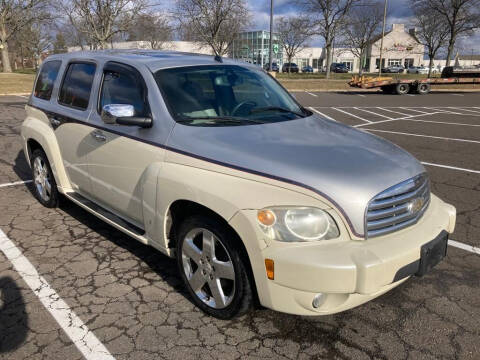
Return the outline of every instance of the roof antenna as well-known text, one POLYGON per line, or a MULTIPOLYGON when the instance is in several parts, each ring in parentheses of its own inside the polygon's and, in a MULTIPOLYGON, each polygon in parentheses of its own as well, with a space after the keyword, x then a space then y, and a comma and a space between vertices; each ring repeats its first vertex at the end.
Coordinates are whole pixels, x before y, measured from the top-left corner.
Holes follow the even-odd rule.
POLYGON ((215 55, 214 60, 218 62, 223 63, 223 60, 221 56, 219 55, 215 55))

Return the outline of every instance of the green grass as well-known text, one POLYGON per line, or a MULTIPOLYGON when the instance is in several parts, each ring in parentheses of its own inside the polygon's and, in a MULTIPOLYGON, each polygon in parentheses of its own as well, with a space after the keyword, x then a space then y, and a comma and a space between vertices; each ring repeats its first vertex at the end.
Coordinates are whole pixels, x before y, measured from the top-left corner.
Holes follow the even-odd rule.
POLYGON ((0 73, 0 94, 30 93, 32 90, 34 79, 34 74, 6 73, 0 73))
POLYGON ((14 73, 23 74, 31 74, 35 75, 37 72, 38 71, 32 68, 26 68, 24 69, 20 69, 14 70, 14 73))

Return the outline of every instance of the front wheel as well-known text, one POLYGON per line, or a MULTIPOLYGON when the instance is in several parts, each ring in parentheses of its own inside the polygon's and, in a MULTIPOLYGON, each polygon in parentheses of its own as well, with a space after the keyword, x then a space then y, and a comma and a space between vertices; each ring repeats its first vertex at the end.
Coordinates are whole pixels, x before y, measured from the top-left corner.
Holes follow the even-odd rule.
POLYGON ((238 237, 225 225, 215 219, 204 216, 194 216, 185 220, 180 226, 177 236, 177 264, 183 280, 195 304, 206 313, 219 319, 229 319, 247 312, 253 301, 252 290, 247 272, 239 250, 238 237))

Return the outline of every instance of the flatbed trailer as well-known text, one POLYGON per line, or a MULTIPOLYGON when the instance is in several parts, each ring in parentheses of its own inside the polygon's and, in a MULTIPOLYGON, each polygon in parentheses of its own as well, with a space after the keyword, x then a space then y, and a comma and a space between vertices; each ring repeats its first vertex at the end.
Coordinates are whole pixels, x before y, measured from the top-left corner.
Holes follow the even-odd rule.
POLYGON ((404 95, 410 93, 416 93, 421 95, 428 94, 431 90, 431 85, 469 84, 480 84, 480 77, 476 77, 466 78, 462 77, 442 78, 412 79, 397 79, 390 77, 369 77, 354 75, 348 84, 352 87, 367 89, 380 88, 385 94, 393 94, 404 95))

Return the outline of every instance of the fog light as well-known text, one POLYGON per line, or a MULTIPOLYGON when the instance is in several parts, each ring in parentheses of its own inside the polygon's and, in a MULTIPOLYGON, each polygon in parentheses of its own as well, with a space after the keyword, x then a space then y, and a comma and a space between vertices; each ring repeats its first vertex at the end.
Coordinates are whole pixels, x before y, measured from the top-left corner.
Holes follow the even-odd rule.
POLYGON ((319 308, 324 302, 326 298, 326 295, 322 293, 318 293, 313 299, 312 304, 313 308, 319 308))

